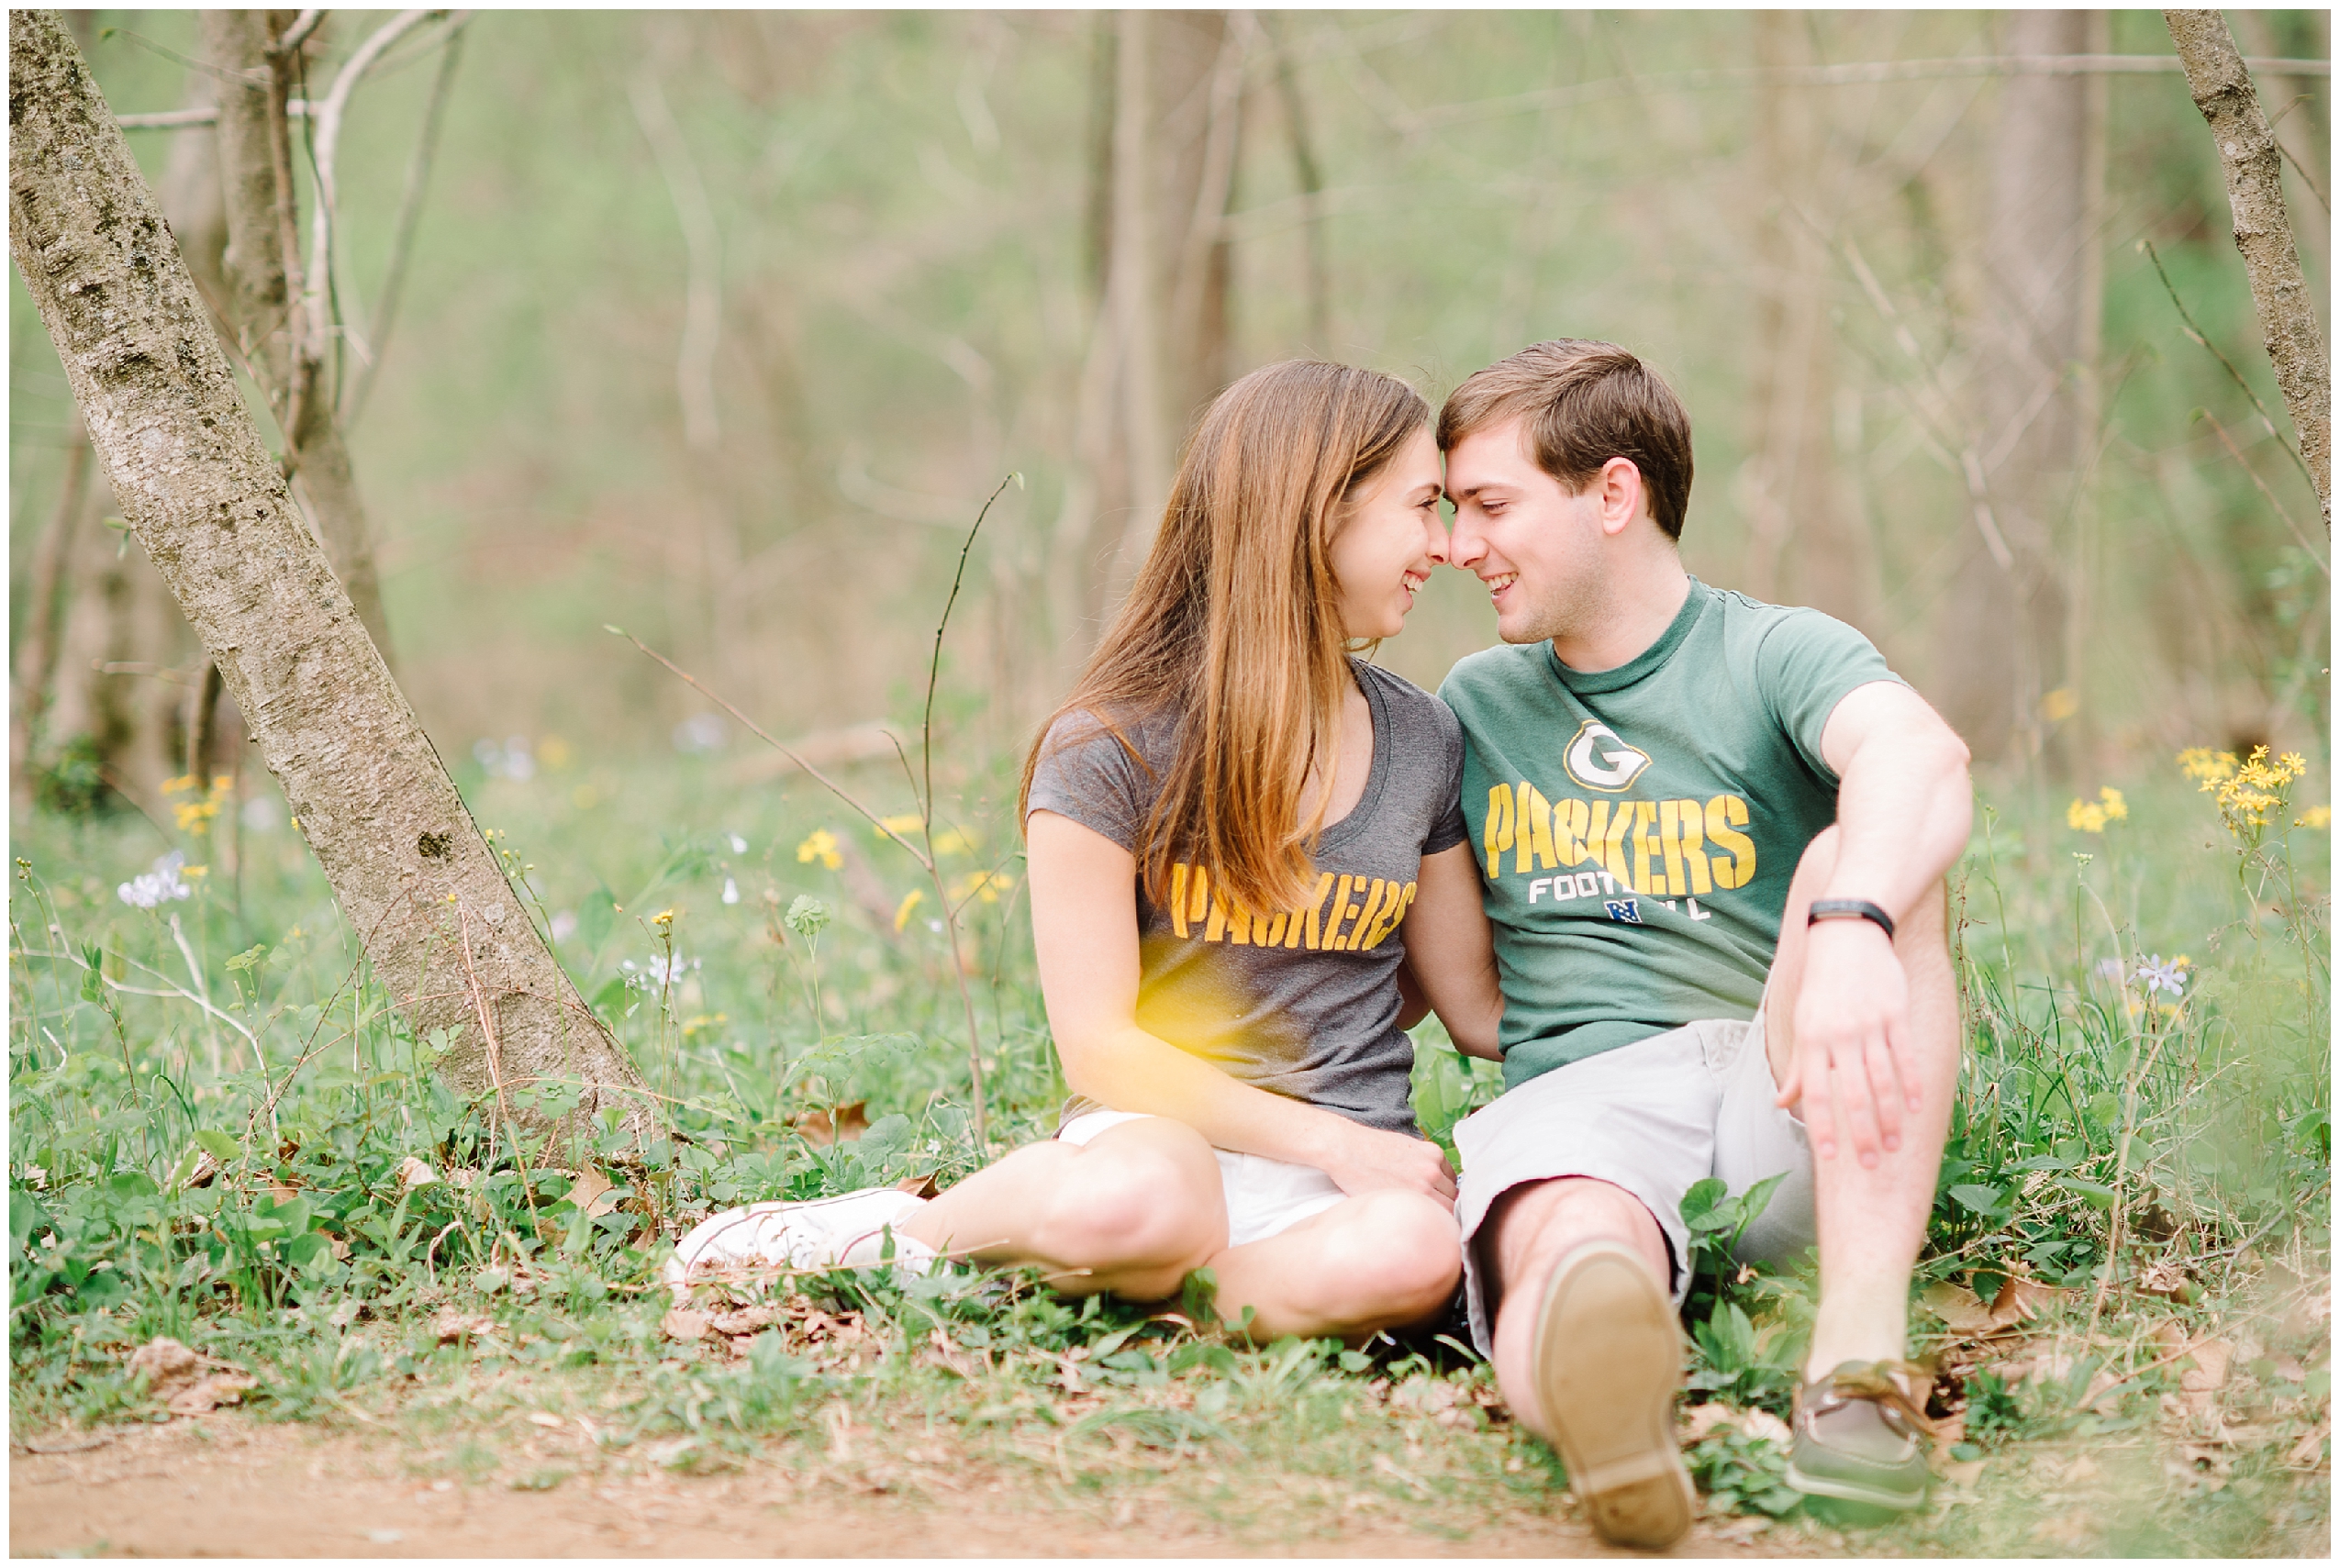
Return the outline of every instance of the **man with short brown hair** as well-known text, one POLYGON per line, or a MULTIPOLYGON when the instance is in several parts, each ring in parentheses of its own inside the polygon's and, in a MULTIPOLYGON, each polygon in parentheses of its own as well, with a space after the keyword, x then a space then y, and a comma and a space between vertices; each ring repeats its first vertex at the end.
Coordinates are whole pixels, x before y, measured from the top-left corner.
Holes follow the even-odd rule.
POLYGON ((1716 1174, 1736 1194, 1772 1175, 1783 1178, 1742 1251, 1777 1258, 1819 1244, 1822 1299, 1797 1407, 1790 1480, 1805 1491, 1904 1508, 1924 1500, 1923 1387, 1904 1364, 1907 1291, 1934 1191, 1961 1050, 1942 880, 1967 843, 1972 811, 1965 746, 1856 631, 1813 610, 1771 606, 1690 578, 1677 554, 1693 473, 1689 420, 1663 378, 1617 345, 1568 339, 1537 344, 1469 378, 1445 403, 1438 428, 1455 517, 1450 559, 1488 584, 1504 644, 1462 661, 1442 688, 1466 737, 1464 797, 1502 980, 1505 1095, 1455 1128, 1472 1331, 1522 1422, 1556 1445, 1598 1529, 1617 1543, 1660 1547, 1688 1529, 1693 1497, 1671 1433, 1688 1240, 1678 1207, 1691 1184, 1716 1174))

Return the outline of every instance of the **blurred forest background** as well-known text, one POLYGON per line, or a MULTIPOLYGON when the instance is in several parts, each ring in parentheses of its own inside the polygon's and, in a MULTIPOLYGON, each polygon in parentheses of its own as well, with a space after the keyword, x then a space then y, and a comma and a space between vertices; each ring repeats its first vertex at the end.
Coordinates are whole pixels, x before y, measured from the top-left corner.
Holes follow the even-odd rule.
MULTIPOLYGON (((1064 688, 1145 541, 1188 420, 1234 374, 1281 357, 1319 354, 1404 375, 1434 400, 1477 366, 1546 336, 1612 338, 1661 366, 1693 411, 1699 472, 1684 550, 1700 577, 1854 620, 2011 782, 2092 778, 2192 744, 2328 752, 2328 540, 2260 344, 2217 161, 2157 13, 609 13, 436 14, 388 49, 351 97, 341 140, 332 281, 348 336, 338 372, 398 678, 449 761, 506 775, 583 758, 730 751, 740 783, 769 776, 701 701, 600 628, 615 621, 670 651, 770 727, 840 761, 869 750, 875 720, 914 728, 937 614, 981 497, 1020 470, 976 545, 944 671, 949 730, 979 757, 1017 748, 1064 688), (2010 69, 2003 57, 2145 56, 2088 72, 2010 69)), ((157 814, 178 773, 200 652, 87 463, 50 343, 11 272, 10 584, 18 800, 109 784, 157 814)), ((2328 323, 2328 69, 2329 39, 2325 11, 2231 12, 2280 139, 2303 265, 2328 323)), ((192 12, 74 12, 84 53, 117 116, 201 110, 212 94, 192 12)), ((207 128, 134 129, 131 137, 199 277, 217 278, 221 195, 207 128)), ((1476 584, 1441 573, 1382 661, 1427 687, 1492 634, 1476 584)), ((333 12, 308 48, 314 95, 392 14, 333 12)))

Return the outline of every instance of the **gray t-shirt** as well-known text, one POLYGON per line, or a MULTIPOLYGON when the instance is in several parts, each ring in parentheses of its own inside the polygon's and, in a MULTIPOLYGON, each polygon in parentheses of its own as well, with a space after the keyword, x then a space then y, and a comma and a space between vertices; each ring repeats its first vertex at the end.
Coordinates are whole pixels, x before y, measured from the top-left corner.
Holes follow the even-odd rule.
MULTIPOLYGON (((1356 807, 1320 835, 1314 903, 1304 908, 1261 914, 1231 908, 1211 892, 1199 867, 1173 864, 1168 907, 1134 892, 1142 967, 1136 1020, 1142 1029, 1254 1086, 1321 1106, 1381 1130, 1415 1131, 1410 1092, 1412 1043, 1398 1027, 1404 917, 1415 895, 1421 860, 1465 840, 1458 794, 1464 751, 1457 720, 1441 701, 1387 671, 1352 660, 1373 717, 1374 747, 1368 780, 1356 807)), ((1135 852, 1176 750, 1176 721, 1163 717, 1123 728, 1145 766, 1086 714, 1067 715, 1052 727, 1032 780, 1028 809, 1056 811, 1135 852)), ((1076 1095, 1065 1107, 1065 1118, 1105 1107, 1076 1095)))

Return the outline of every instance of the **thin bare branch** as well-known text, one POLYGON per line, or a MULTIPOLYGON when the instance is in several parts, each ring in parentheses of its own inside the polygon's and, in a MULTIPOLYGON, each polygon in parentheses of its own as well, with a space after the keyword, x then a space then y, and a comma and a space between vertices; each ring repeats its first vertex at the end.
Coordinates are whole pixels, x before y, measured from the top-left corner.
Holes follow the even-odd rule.
POLYGON ((395 224, 388 266, 364 336, 369 353, 344 402, 340 420, 346 430, 360 416, 379 373, 386 342, 396 318, 407 266, 455 70, 460 59, 465 14, 446 33, 440 63, 430 91, 395 224))
POLYGON ((2298 439, 2299 450, 2330 532, 2330 373, 2324 335, 2301 267, 2282 190, 2280 156, 2250 75, 2222 11, 2169 9, 2163 14, 2195 105, 2212 132, 2229 195, 2235 244, 2243 261, 2267 351, 2298 439))
POLYGON ((713 366, 720 328, 720 235, 696 164, 667 104, 654 72, 646 65, 629 85, 636 117, 658 163, 685 240, 686 268, 685 323, 677 361, 677 394, 683 410, 685 442, 693 450, 713 451, 721 437, 713 386, 713 366))
MULTIPOLYGON (((1767 84, 1800 86, 1851 86, 1967 76, 2167 75, 2182 69, 2175 58, 2158 55, 1994 55, 1766 68, 1720 68, 1629 77, 1599 78, 1504 97, 1423 109, 1408 116, 1400 128, 1410 131, 1646 94, 1754 87, 1767 84)), ((2255 59, 2245 63, 2261 73, 2328 79, 2332 69, 2327 60, 2255 59)))
POLYGON ((2210 427, 2276 512, 2303 550, 2327 580, 2331 577, 2330 566, 2286 507, 2262 478, 2223 426, 2207 408, 2199 411, 2199 415, 2210 427))
POLYGON ((270 53, 289 56, 305 43, 321 23, 326 14, 323 8, 305 8, 299 12, 292 26, 271 45, 270 53))
POLYGON ((614 625, 606 625, 604 629, 625 639, 727 712, 747 730, 768 744, 835 795, 838 799, 917 858, 924 869, 932 870, 932 861, 912 845, 892 834, 875 813, 801 755, 768 733, 729 701, 708 688, 695 676, 632 634, 614 625))
POLYGON ((303 310, 309 337, 308 352, 313 359, 323 360, 334 318, 329 301, 331 242, 338 212, 337 158, 343 122, 351 95, 367 72, 391 45, 431 15, 426 10, 403 11, 367 39, 342 66, 313 119, 316 197, 312 205, 309 257, 306 272, 306 295, 303 310))
POLYGON ((2138 244, 2147 255, 2181 320, 2185 335, 2215 357, 2232 380, 2252 404, 2266 432, 2276 439, 2313 488, 2314 479, 2300 451, 2282 437, 2264 403, 2231 360, 2211 340, 2193 317, 2168 276, 2151 240, 2140 239, 2138 244))

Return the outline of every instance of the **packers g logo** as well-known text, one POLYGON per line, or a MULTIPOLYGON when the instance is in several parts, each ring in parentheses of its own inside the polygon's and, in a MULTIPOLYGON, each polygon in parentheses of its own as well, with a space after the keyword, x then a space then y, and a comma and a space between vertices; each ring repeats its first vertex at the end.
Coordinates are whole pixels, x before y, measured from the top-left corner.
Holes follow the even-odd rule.
POLYGON ((1564 766, 1572 779, 1588 789, 1609 793, 1623 791, 1652 762, 1648 754, 1622 740, 1612 728, 1596 720, 1585 721, 1564 752, 1564 766))

